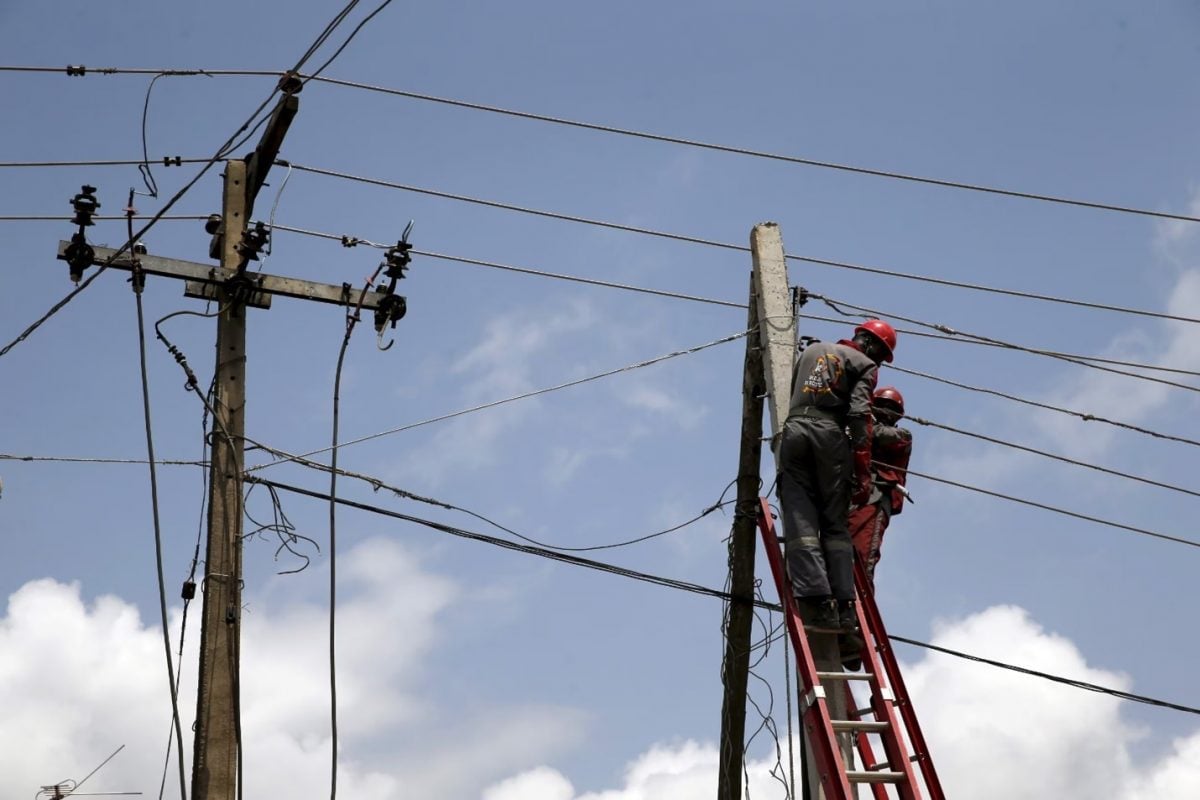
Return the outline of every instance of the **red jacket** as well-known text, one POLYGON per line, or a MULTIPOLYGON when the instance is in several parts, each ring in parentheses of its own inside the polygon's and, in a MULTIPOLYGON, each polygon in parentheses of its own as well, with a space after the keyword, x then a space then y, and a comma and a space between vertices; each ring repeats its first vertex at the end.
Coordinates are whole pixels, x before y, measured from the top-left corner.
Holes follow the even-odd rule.
MULTIPOLYGON (((872 446, 873 476, 876 491, 880 493, 878 500, 890 501, 890 512, 895 515, 901 512, 905 496, 898 488, 906 485, 907 471, 912 449, 912 433, 906 429, 877 422, 874 427, 872 446)), ((872 497, 873 503, 878 499, 872 497)))

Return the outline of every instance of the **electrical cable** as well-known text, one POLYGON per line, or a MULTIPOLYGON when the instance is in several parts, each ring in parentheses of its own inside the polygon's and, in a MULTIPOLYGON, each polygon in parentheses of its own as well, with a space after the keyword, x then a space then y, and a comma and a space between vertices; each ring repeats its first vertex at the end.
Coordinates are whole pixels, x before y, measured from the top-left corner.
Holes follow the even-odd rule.
MULTIPOLYGON (((1088 515, 1035 501, 1009 495, 956 481, 931 475, 909 469, 904 471, 909 475, 1001 499, 1105 526, 1176 543, 1200 548, 1200 541, 1175 536, 1088 515)), ((900 468, 873 461, 872 463, 895 470, 900 468)))
MULTIPOLYGON (((337 504, 382 516, 409 522, 461 538, 488 544, 508 550, 531 555, 669 588, 717 598, 727 602, 737 599, 729 592, 681 580, 655 575, 581 557, 557 552, 474 532, 380 507, 338 497, 337 504)), ((1200 716, 1200 709, 1064 679, 1059 682, 1115 696, 1128 701, 1144 703, 1200 716)), ((951 655, 969 658, 995 666, 1041 677, 1049 677, 1048 673, 1039 673, 1002 662, 990 661, 890 633, 889 639, 951 655)), ((329 502, 330 495, 246 474, 244 478, 245 482, 273 486, 282 491, 329 502)), ((757 599, 747 600, 756 607, 781 612, 781 605, 757 599)))
POLYGON ((909 415, 903 418, 916 424, 934 428, 1040 456, 1076 466, 1083 467, 1114 476, 1193 496, 1200 497, 1200 492, 1144 477, 1108 468, 1092 463, 1078 460, 1039 449, 932 421, 919 417, 909 415))
MULTIPOLYGON (((186 800, 186 786, 185 767, 182 749, 182 735, 175 672, 171 648, 166 598, 162 545, 162 534, 159 513, 158 489, 151 416, 151 410, 145 340, 145 325, 142 295, 144 276, 135 256, 130 280, 136 300, 140 368, 150 485, 155 554, 161 621, 175 734, 180 744, 177 750, 181 800, 186 800)), ((133 192, 131 188, 128 206, 132 211, 133 192)), ((131 241, 133 224, 131 219, 128 224, 131 241)))
MULTIPOLYGON (((42 456, 0 453, 0 461, 43 462, 68 463, 115 464, 143 465, 151 463, 144 459, 95 458, 89 457, 42 456)), ((158 460, 154 463, 160 466, 166 465, 181 466, 208 466, 208 462, 197 460, 158 460)))
POLYGON ((1151 697, 1131 693, 1061 676, 965 653, 960 651, 891 634, 889 640, 902 643, 947 655, 1040 678, 1076 688, 1107 695, 1120 699, 1154 706, 1196 715, 1200 715, 1200 708, 1193 707, 1161 700, 1151 697))
POLYGON ((150 101, 153 88, 157 81, 162 77, 166 77, 166 73, 158 73, 149 81, 144 99, 141 123, 141 140, 143 156, 143 160, 138 166, 138 170, 142 177, 149 196, 153 198, 158 198, 158 188, 149 164, 147 126, 150 101))
POLYGON ((1024 398, 997 390, 979 387, 926 373, 886 363, 883 365, 894 371, 948 385, 968 391, 990 395, 1011 401, 1075 417, 1082 420, 1099 422, 1163 440, 1168 440, 1199 447, 1200 441, 1161 432, 1095 415, 1024 398))
MULTIPOLYGON (((675 351, 647 360, 566 382, 455 411, 341 443, 338 447, 344 447, 391 435, 438 422, 521 400, 576 386, 621 373, 636 370, 678 357, 692 354, 745 337, 752 332, 747 330, 712 341, 685 349, 675 351)), ((292 461, 296 456, 252 467, 246 472, 252 472, 292 461)), ((306 458, 329 451, 332 448, 321 448, 301 454, 300 458, 306 458)))
MULTIPOLYGON (((102 159, 100 160, 69 160, 47 161, 0 161, 0 168, 42 168, 92 166, 137 166, 143 163, 145 159, 121 160, 102 159)), ((204 158, 184 158, 173 156, 161 158, 165 165, 177 165, 199 163, 205 163, 210 159, 204 158)), ((162 75, 166 73, 158 73, 162 75)))
MULTIPOLYGON (((1098 356, 1036 348, 1044 354, 1099 363, 1196 377, 1200 377, 1200 371, 1098 356)), ((1012 349, 1005 344, 953 337, 938 333, 903 328, 894 326, 897 333, 907 336, 929 339, 960 345, 976 346, 1000 349, 1012 349)), ((805 313, 798 317, 798 321, 803 320, 835 324, 841 326, 846 324, 847 320, 805 313)))
MULTIPOLYGON (((750 252, 750 247, 721 241, 544 210, 373 178, 311 166, 278 161, 275 163, 288 163, 297 170, 330 177, 519 213, 698 245, 746 253, 750 252)), ((1177 321, 1200 322, 1197 318, 1179 316, 1147 310, 972 283, 810 256, 787 254, 786 260, 895 278, 1052 303, 1177 321)))
MULTIPOLYGON (((424 257, 498 269, 513 272, 647 294, 696 302, 744 309, 747 305, 728 301, 691 295, 563 274, 543 271, 493 262, 413 249, 411 253, 424 257)), ((363 244, 384 250, 388 245, 375 243, 368 240, 322 232, 285 225, 275 225, 278 230, 335 241, 353 242, 352 246, 363 244)))
POLYGON ((338 730, 336 676, 336 559, 337 549, 336 534, 337 486, 338 468, 340 408, 340 386, 345 357, 353 331, 361 317, 361 309, 367 293, 382 271, 386 262, 382 262, 365 282, 355 307, 347 310, 345 330, 336 365, 333 395, 329 502, 329 601, 330 605, 328 637, 330 684, 331 743, 331 800, 336 799, 338 770, 338 730))
MULTIPOLYGON (((743 147, 701 141, 517 110, 313 74, 301 77, 306 81, 312 81, 518 118, 654 141, 799 165, 986 194, 1170 220, 1200 223, 1200 217, 1048 194, 1006 189, 988 185, 928 177, 894 171, 787 155, 743 147)), ((49 67, 0 65, 0 72, 48 73, 120 75, 147 74, 226 76, 281 76, 280 71, 223 69, 173 69, 169 70, 126 68, 49 67)), ((311 50, 291 72, 297 72, 311 54, 311 50)))
MULTIPOLYGON (((390 4, 393 0, 384 0, 357 25, 333 54, 319 67, 310 75, 304 78, 305 83, 318 78, 323 71, 335 60, 336 60, 360 31, 367 24, 390 4)), ((352 8, 357 5, 358 0, 354 0, 348 7, 352 8)))
POLYGON ((497 529, 537 546, 564 552, 588 552, 626 547, 676 532, 697 522, 714 512, 736 502, 724 500, 724 495, 737 479, 729 484, 715 503, 705 508, 698 514, 680 523, 665 529, 618 542, 580 547, 570 547, 543 542, 529 537, 475 511, 444 501, 420 495, 389 484, 376 477, 335 467, 254 442, 256 447, 284 459, 312 469, 331 473, 335 471, 338 475, 363 481, 369 484, 374 491, 386 490, 403 499, 408 499, 468 515, 497 529))
MULTIPOLYGON (((0 215, 0 222, 27 222, 34 221, 57 222, 71 221, 72 217, 67 215, 0 215)), ((139 220, 148 219, 155 219, 159 221, 202 220, 208 220, 208 215, 164 215, 156 217, 152 215, 134 215, 133 219, 139 220)), ((125 221, 126 217, 122 215, 96 215, 91 218, 95 221, 125 221)))
MULTIPOLYGON (((13 340, 0 350, 1 358, 29 336, 89 286, 99 275, 103 274, 114 260, 133 246, 134 242, 144 236, 170 208, 174 206, 212 167, 254 134, 270 117, 264 115, 255 125, 254 122, 281 89, 277 84, 246 120, 207 161, 194 177, 178 190, 141 229, 119 248, 86 279, 54 305, 43 316, 36 320, 13 340), (239 141, 238 137, 249 128, 249 133, 239 141)), ((305 53, 290 72, 297 73, 338 24, 347 12, 356 5, 359 0, 351 0, 346 10, 327 26, 314 44, 305 53)), ((157 70, 153 72, 173 75, 186 73, 173 70, 157 70)), ((36 71, 23 68, 0 68, 0 71, 36 71)), ((213 71, 198 71, 194 74, 217 74, 213 71)))
POLYGON ((786 155, 742 147, 712 143, 539 114, 351 81, 320 76, 312 79, 323 83, 413 99, 461 108, 642 139, 781 162, 974 192, 1164 219, 1192 222, 1200 222, 1199 217, 1052 195, 1012 190, 978 184, 925 177, 897 172, 786 155))
POLYGON ((1100 371, 1196 392, 1200 392, 1200 387, 1160 378, 1128 372, 1099 364, 1072 358, 1049 351, 1026 347, 990 337, 958 330, 942 324, 931 323, 854 304, 847 301, 838 300, 810 292, 809 297, 818 299, 838 313, 848 317, 870 316, 891 318, 939 331, 950 336, 958 336, 989 343, 1011 350, 1042 356, 1100 371), (840 306, 853 309, 861 313, 854 313, 843 311, 840 306))

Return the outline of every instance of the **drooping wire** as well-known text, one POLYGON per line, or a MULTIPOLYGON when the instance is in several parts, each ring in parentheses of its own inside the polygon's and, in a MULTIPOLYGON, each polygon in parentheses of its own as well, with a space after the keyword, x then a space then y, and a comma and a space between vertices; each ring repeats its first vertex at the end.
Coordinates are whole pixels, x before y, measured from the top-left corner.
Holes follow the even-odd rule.
POLYGON ((283 193, 292 175, 292 169, 289 164, 288 170, 280 186, 275 195, 270 213, 268 225, 268 235, 265 252, 257 267, 256 271, 261 272, 273 250, 273 235, 275 224, 276 213, 283 193))
POLYGON ((336 365, 333 393, 329 507, 330 538, 329 543, 329 658, 330 680, 331 746, 331 800, 335 800, 337 791, 338 763, 338 729, 336 675, 336 564, 337 546, 336 537, 337 483, 338 471, 337 464, 339 448, 338 441, 340 417, 340 386, 345 357, 354 328, 360 320, 362 307, 367 293, 384 268, 385 262, 381 263, 364 284, 355 307, 347 310, 345 330, 336 365))
MULTIPOLYGON (((574 555, 541 548, 479 533, 380 507, 343 498, 337 498, 337 504, 386 517, 405 521, 457 537, 584 568, 590 569, 676 590, 712 597, 728 602, 737 599, 728 591, 631 569, 574 555)), ((1116 696, 1126 700, 1154 705, 1200 716, 1200 709, 1093 685, 1064 680, 1060 682, 1116 696)), ((246 482, 274 486, 279 490, 328 502, 330 495, 248 474, 243 477, 246 482)), ((967 656, 915 640, 891 634, 891 639, 953 655, 967 656)), ((780 604, 756 599, 746 601, 759 608, 782 612, 780 604)), ((1024 668, 996 661, 988 663, 998 667, 1033 674, 1024 668)))
MULTIPOLYGON (((183 584, 181 623, 177 653, 180 667, 176 675, 176 693, 180 685, 190 605, 194 597, 195 587, 195 576, 200 560, 200 550, 208 498, 208 470, 201 470, 201 494, 196 535, 193 553, 190 563, 188 575, 183 584)), ((209 446, 209 404, 205 403, 201 420, 201 455, 207 458, 209 446)), ((159 800, 163 800, 172 739, 174 732, 173 727, 169 727, 166 756, 160 783, 159 800)), ((215 375, 206 394, 210 399, 215 391, 215 375)), ((209 467, 210 462, 206 458, 200 462, 209 467)), ((184 746, 181 741, 178 746, 184 746)))
POLYGON ((252 485, 246 490, 243 502, 244 514, 256 528, 242 535, 243 541, 264 533, 274 533, 279 541, 273 557, 277 562, 280 554, 285 551, 303 562, 299 567, 279 571, 277 575, 289 575, 304 571, 311 563, 310 557, 294 548, 303 540, 320 552, 320 545, 313 539, 297 532, 297 528, 288 517, 282 506, 282 502, 277 491, 272 487, 267 487, 272 509, 272 521, 268 523, 260 522, 247 510, 247 504, 256 485, 252 485))
MULTIPOLYGON (((669 353, 625 366, 566 382, 452 412, 348 441, 339 443, 338 447, 345 447, 413 429, 419 427, 521 400, 576 386, 621 373, 636 370, 682 356, 693 354, 713 347, 740 339, 748 335, 752 331, 742 331, 713 341, 669 353)), ((297 457, 288 457, 250 468, 246 472, 253 472, 294 460, 297 457)), ((300 459, 327 452, 332 448, 325 447, 301 454, 300 459)))
MULTIPOLYGON (((186 800, 186 786, 185 767, 182 750, 182 736, 176 679, 171 646, 167 608, 157 481, 145 339, 145 323, 142 296, 144 278, 135 256, 131 281, 136 302, 138 333, 138 345, 146 441, 149 472, 156 569, 162 630, 175 735, 181 744, 177 749, 181 800, 186 800)), ((132 214, 134 191, 130 189, 128 206, 132 214)), ((131 242, 133 236, 131 219, 128 223, 128 230, 131 242)))

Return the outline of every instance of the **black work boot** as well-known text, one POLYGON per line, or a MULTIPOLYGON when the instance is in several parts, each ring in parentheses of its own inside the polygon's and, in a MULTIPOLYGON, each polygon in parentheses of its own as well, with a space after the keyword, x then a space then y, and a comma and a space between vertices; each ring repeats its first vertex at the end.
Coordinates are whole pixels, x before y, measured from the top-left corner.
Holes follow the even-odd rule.
POLYGON ((797 597, 796 602, 805 628, 812 631, 829 632, 837 632, 839 628, 839 618, 836 602, 829 598, 797 597))
POLYGON ((856 633, 850 634, 839 634, 838 640, 841 662, 846 671, 856 672, 862 669, 862 651, 864 642, 860 635, 856 633))
POLYGON ((855 600, 839 600, 836 604, 838 624, 838 629, 846 633, 857 632, 859 627, 855 600))

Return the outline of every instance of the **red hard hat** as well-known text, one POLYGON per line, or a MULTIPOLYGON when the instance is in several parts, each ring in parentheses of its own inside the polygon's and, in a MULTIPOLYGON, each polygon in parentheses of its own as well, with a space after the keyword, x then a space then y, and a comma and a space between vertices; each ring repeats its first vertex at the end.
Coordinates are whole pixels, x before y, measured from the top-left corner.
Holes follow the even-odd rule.
POLYGON ((873 395, 873 401, 876 405, 881 402, 893 406, 902 414, 904 413, 904 400, 902 394, 895 387, 889 386, 877 388, 873 395))
POLYGON ((885 321, 878 319, 870 319, 857 326, 854 330, 856 334, 864 331, 870 333, 884 345, 886 350, 885 359, 888 363, 893 361, 893 355, 897 342, 897 335, 895 329, 885 321))

